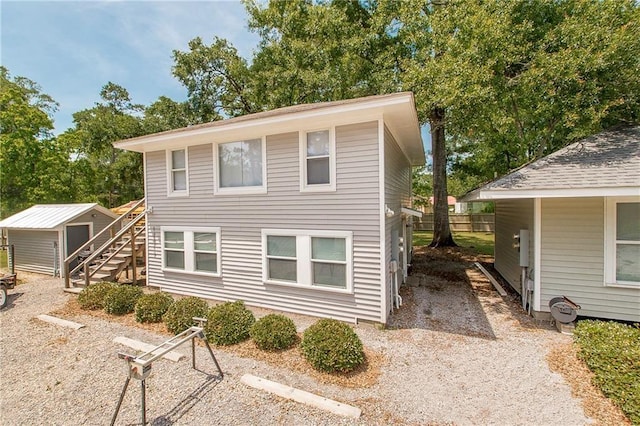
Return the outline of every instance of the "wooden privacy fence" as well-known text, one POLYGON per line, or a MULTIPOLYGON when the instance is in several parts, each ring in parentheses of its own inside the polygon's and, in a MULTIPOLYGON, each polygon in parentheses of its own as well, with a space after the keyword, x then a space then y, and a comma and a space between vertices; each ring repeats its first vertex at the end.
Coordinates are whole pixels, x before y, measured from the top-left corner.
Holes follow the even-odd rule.
MULTIPOLYGON (((457 214, 449 213, 449 219, 451 231, 456 232, 495 232, 495 217, 493 213, 471 214, 457 214)), ((426 213, 420 218, 414 218, 414 229, 420 231, 433 231, 433 213, 426 213)))

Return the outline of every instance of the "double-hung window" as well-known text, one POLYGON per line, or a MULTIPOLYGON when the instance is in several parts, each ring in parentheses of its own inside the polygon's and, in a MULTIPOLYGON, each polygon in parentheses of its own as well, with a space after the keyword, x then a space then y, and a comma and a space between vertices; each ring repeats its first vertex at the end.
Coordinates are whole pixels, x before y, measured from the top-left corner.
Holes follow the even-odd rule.
POLYGON ((201 228, 163 227, 161 231, 162 232, 163 266, 164 270, 185 272, 197 274, 214 275, 220 275, 220 228, 201 228))
POLYGON ((606 243, 605 250, 606 256, 605 273, 607 285, 623 286, 640 288, 640 200, 631 198, 608 198, 606 205, 606 243))
POLYGON ((218 172, 216 181, 217 183, 216 188, 218 193, 231 192, 264 192, 266 189, 266 168, 265 164, 266 148, 264 138, 246 140, 223 143, 217 144, 216 164, 218 172))
POLYGON ((188 195, 188 189, 187 149, 181 149, 179 150, 175 150, 167 151, 167 168, 169 172, 168 175, 168 191, 169 195, 188 195))
POLYGON ((341 231, 267 230, 263 230, 263 247, 264 259, 263 278, 266 283, 291 285, 299 287, 306 287, 343 292, 352 292, 352 271, 353 267, 352 242, 352 233, 341 231))
POLYGON ((334 191, 336 187, 335 176, 335 128, 304 132, 300 133, 300 149, 301 191, 334 191))

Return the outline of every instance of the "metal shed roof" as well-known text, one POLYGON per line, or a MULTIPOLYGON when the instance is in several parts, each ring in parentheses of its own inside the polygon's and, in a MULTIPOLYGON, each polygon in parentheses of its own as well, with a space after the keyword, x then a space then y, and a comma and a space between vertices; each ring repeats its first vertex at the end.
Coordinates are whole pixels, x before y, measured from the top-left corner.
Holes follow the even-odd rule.
POLYGON ((97 210, 104 214, 114 218, 118 216, 96 203, 86 203, 84 204, 67 204, 35 205, 12 216, 0 221, 0 228, 15 229, 24 229, 53 230, 60 226, 93 209, 97 210))

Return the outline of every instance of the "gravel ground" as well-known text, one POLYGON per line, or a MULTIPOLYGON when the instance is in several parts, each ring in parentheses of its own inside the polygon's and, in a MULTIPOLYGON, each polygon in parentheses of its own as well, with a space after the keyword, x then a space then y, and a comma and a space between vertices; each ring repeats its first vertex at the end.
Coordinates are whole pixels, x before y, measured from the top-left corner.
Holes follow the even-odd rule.
MULTIPOLYGON (((147 420, 154 425, 192 425, 213 424, 236 425, 273 424, 317 425, 359 424, 500 425, 582 425, 592 423, 584 414, 580 400, 572 398, 570 389, 561 376, 550 371, 544 356, 555 346, 570 342, 570 338, 544 326, 537 325, 521 313, 513 301, 501 299, 481 274, 467 269, 468 281, 417 273, 410 286, 402 287, 403 305, 386 331, 364 323, 355 328, 366 347, 384 355, 385 360, 376 384, 363 388, 348 388, 322 382, 313 376, 238 355, 227 349, 213 348, 225 375, 221 381, 191 368, 188 345, 178 349, 189 356, 180 362, 160 361, 154 363, 147 390, 147 420), (239 381, 246 372, 359 407, 364 412, 359 420, 347 419, 250 388, 239 381)), ((125 362, 117 358, 117 351, 132 351, 113 342, 115 336, 124 336, 153 344, 160 344, 166 336, 143 329, 87 315, 68 319, 86 324, 85 328, 75 331, 42 322, 34 317, 60 309, 74 296, 62 292, 62 280, 36 275, 20 274, 26 282, 9 291, 9 306, 0 312, 0 357, 2 361, 0 401, 0 424, 5 425, 96 425, 109 423, 126 377, 125 362)), ((132 380, 116 424, 139 424, 140 382, 132 380)), ((199 369, 214 374, 215 368, 204 347, 198 347, 196 356, 199 369)), ((302 330, 316 320, 308 317, 289 315, 302 330)), ((258 317, 267 311, 255 310, 258 317)))

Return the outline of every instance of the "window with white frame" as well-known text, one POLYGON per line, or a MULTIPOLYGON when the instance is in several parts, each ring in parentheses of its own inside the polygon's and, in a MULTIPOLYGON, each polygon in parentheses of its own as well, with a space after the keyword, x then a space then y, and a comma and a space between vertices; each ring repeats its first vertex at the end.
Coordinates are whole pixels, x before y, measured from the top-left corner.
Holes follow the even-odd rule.
POLYGON ((290 230, 263 230, 263 245, 264 261, 263 276, 265 283, 284 284, 345 292, 350 292, 352 288, 352 233, 341 231, 312 231, 290 230))
POLYGON ((264 188, 264 184, 266 179, 265 156, 265 146, 263 138, 223 143, 218 144, 217 156, 218 174, 217 184, 218 190, 224 191, 228 190, 264 188))
POLYGON ((188 193, 187 153, 187 149, 182 149, 180 150, 173 150, 168 152, 167 159, 169 174, 168 178, 169 184, 169 195, 184 195, 188 193))
POLYGON ((606 237, 606 284, 613 285, 635 287, 640 288, 640 203, 637 199, 609 198, 607 202, 606 217, 607 222, 606 237))
POLYGON ((220 228, 189 228, 171 227, 173 228, 162 227, 162 234, 163 260, 163 269, 200 274, 213 275, 220 275, 220 255, 219 251, 220 243, 220 228))
POLYGON ((335 128, 330 129, 301 132, 300 145, 301 191, 320 191, 335 190, 335 128))

